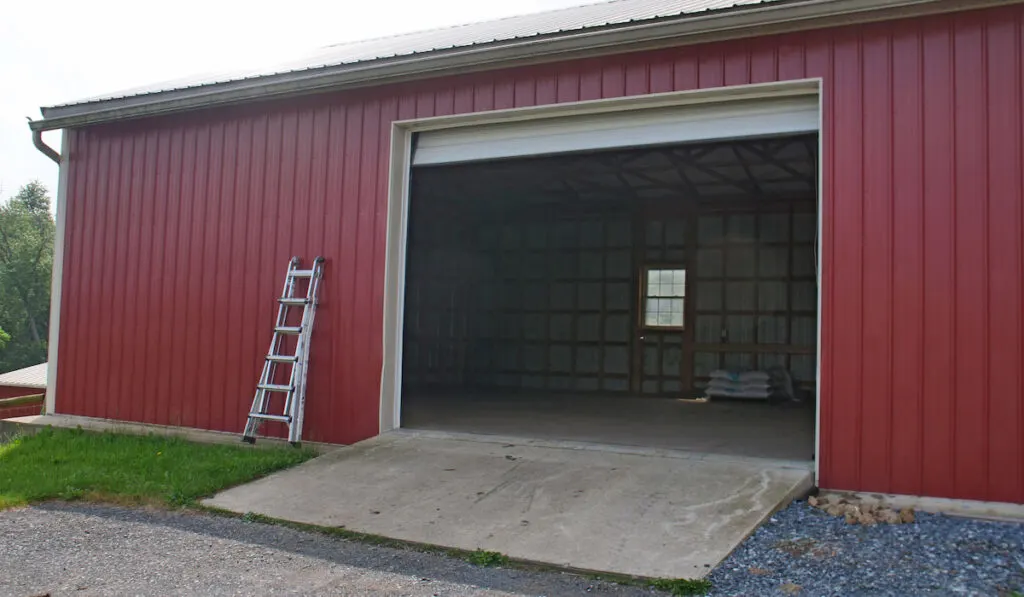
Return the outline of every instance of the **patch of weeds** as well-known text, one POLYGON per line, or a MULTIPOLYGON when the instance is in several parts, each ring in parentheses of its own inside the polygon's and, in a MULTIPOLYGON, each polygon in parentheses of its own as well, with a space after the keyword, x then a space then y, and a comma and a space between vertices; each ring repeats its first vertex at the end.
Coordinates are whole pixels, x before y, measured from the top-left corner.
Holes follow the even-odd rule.
POLYGON ((475 565, 483 567, 503 566, 509 564, 509 558, 505 555, 498 552, 482 550, 478 549, 470 554, 466 557, 467 561, 475 565))
POLYGON ((71 486, 67 486, 63 491, 59 492, 58 496, 63 500, 72 501, 82 498, 85 494, 84 490, 80 488, 71 486))
POLYGON ((192 506, 195 502, 195 498, 191 496, 182 493, 176 490, 172 490, 166 498, 168 504, 176 506, 185 507, 192 506))
POLYGON ((673 596, 689 596, 704 595, 709 592, 712 587, 712 583, 706 579, 659 579, 654 581, 651 586, 657 589, 670 592, 673 596))
POLYGON ((261 517, 257 514, 253 512, 249 511, 241 515, 241 520, 248 523, 261 522, 261 517))

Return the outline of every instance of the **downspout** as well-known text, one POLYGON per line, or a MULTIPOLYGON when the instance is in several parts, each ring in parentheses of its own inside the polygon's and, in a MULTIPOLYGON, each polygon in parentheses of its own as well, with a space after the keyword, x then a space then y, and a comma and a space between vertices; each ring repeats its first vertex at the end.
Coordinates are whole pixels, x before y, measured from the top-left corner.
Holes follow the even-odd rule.
POLYGON ((34 146, 41 152, 58 164, 60 164, 61 157, 58 152, 44 142, 42 135, 43 131, 34 129, 32 131, 32 138, 34 146))

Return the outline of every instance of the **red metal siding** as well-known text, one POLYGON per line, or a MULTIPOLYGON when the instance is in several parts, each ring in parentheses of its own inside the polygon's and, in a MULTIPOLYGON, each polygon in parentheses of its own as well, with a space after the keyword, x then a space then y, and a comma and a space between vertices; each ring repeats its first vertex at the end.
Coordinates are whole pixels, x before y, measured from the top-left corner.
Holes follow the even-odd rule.
POLYGON ((45 390, 36 388, 29 388, 0 385, 0 419, 10 418, 34 415, 40 414, 43 406, 43 394, 45 390), (8 404, 11 402, 19 402, 7 399, 27 397, 30 396, 37 396, 36 400, 14 404, 8 404))
POLYGON ((26 406, 18 406, 8 407, 0 406, 0 419, 6 419, 20 417, 40 415, 42 410, 42 401, 37 402, 37 403, 26 406))
POLYGON ((4 419, 29 416, 33 416, 41 414, 42 406, 42 402, 40 402, 35 404, 27 406, 5 407, 0 407, 0 419, 4 419))
POLYGON ((72 131, 57 408, 58 412, 240 431, 266 343, 280 275, 289 255, 328 256, 322 307, 314 334, 306 438, 349 443, 376 434, 378 422, 388 150, 391 120, 706 87, 821 77, 824 95, 821 476, 822 487, 1024 502, 1024 241, 1024 181, 1021 177, 1024 133, 1024 9, 1018 7, 620 55, 460 76, 253 106, 72 131))
POLYGON ((44 394, 45 390, 42 389, 0 385, 0 400, 11 398, 44 394))
POLYGON ((0 419, 6 419, 18 417, 32 416, 41 414, 43 407, 43 400, 40 396, 40 399, 17 405, 5 405, 3 400, 0 400, 0 419))

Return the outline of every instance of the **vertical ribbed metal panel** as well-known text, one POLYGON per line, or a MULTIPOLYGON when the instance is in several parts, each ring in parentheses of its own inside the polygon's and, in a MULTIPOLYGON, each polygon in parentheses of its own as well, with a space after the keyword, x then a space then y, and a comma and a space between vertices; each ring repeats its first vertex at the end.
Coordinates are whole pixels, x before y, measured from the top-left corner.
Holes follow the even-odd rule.
MULTIPOLYGON (((39 395, 43 393, 44 389, 34 388, 30 388, 15 386, 6 386, 0 385, 0 399, 39 395)), ((7 407, 2 411, 5 415, 5 417, 23 416, 25 415, 12 415, 6 414, 8 412, 6 408, 13 408, 11 407, 7 407)), ((38 411, 38 405, 36 408, 38 411)))
POLYGON ((820 483, 823 487, 1024 502, 1024 241, 1024 182, 1021 178, 1024 99, 1024 11, 1018 7, 646 52, 451 77, 284 102, 70 131, 67 226, 57 412, 240 431, 266 343, 283 265, 292 254, 328 257, 322 307, 313 338, 307 439, 347 443, 376 434, 378 422, 389 124, 399 119, 706 87, 817 77, 823 78, 823 277, 820 483))

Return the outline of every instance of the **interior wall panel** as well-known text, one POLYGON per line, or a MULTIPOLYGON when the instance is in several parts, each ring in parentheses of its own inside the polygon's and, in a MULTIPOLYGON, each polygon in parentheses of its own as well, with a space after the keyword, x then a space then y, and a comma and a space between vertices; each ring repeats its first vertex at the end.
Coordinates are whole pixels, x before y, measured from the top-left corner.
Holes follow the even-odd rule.
POLYGON ((817 340, 817 292, 814 269, 815 207, 813 199, 800 199, 795 195, 787 204, 752 212, 749 208, 725 211, 713 207, 697 218, 696 263, 688 272, 689 282, 696 296, 695 313, 695 348, 693 374, 696 387, 705 387, 713 370, 782 367, 792 374, 795 385, 808 389, 813 388, 816 377, 814 356, 817 340))
POLYGON ((823 249, 820 485, 824 487, 1024 502, 1024 348, 1021 161, 1024 9, 1018 5, 983 11, 601 57, 491 72, 440 76, 432 80, 80 129, 69 133, 68 207, 57 386, 57 412, 240 431, 266 344, 283 265, 292 254, 328 257, 322 307, 313 340, 306 438, 351 443, 378 431, 387 154, 392 119, 733 84, 821 76, 823 95, 823 249))
MULTIPOLYGON (((593 214, 551 220, 551 208, 535 209, 525 215, 514 208, 504 211, 483 210, 470 216, 474 205, 413 193, 407 273, 403 371, 404 386, 411 391, 446 389, 588 391, 623 393, 629 389, 630 353, 633 331, 633 304, 632 230, 629 213, 593 214)), ((433 192, 444 192, 434 183, 433 192)))

